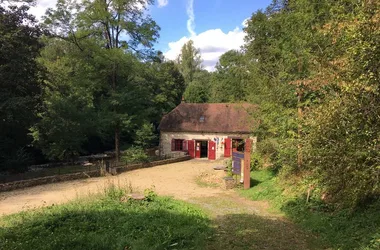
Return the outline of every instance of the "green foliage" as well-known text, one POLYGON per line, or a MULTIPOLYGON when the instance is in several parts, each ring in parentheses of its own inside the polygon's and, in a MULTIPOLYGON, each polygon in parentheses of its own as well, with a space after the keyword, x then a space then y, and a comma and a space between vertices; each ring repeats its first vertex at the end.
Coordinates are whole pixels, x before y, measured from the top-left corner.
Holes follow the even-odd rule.
POLYGON ((247 99, 248 70, 244 55, 242 52, 232 50, 225 53, 220 57, 219 61, 216 66, 216 70, 211 79, 210 80, 211 84, 210 97, 211 102, 237 102, 246 101, 247 99))
POLYGON ((318 234, 320 239, 326 248, 337 249, 377 249, 380 238, 379 237, 380 219, 378 215, 380 213, 378 201, 369 206, 361 208, 354 212, 350 210, 341 210, 337 212, 331 212, 331 207, 327 207, 318 196, 311 195, 311 200, 306 204, 306 194, 300 195, 298 188, 290 187, 285 183, 281 182, 279 178, 271 171, 267 170, 251 171, 251 182, 253 182, 253 187, 248 190, 240 190, 239 192, 244 196, 253 200, 266 200, 270 202, 272 211, 284 214, 300 225, 306 230, 318 234))
MULTIPOLYGON (((266 10, 254 13, 245 28, 246 40, 243 64, 247 69, 247 100, 259 104, 260 109, 254 117, 260 121, 260 126, 256 132, 259 138, 258 151, 263 158, 269 157, 272 168, 276 170, 284 169, 287 177, 304 172, 311 176, 319 189, 331 196, 330 202, 334 202, 338 208, 348 207, 352 209, 379 197, 379 173, 376 148, 378 136, 377 106, 379 73, 377 69, 379 49, 377 40, 379 40, 378 23, 379 3, 372 1, 358 5, 356 1, 326 1, 318 2, 307 0, 300 1, 274 1, 266 10), (262 151, 261 144, 265 148, 269 142, 274 146, 262 151)), ((235 60, 233 55, 229 54, 231 61, 235 60)))
POLYGON ((2 249, 202 249, 205 241, 210 232, 209 221, 203 212, 185 203, 167 198, 156 197, 149 200, 121 202, 118 195, 111 194, 96 200, 92 200, 73 202, 65 205, 53 206, 38 210, 9 216, 1 219, 0 240, 2 249))
POLYGON ((232 175, 233 177, 232 168, 232 157, 228 158, 225 162, 225 163, 227 171, 227 176, 231 177, 232 175))
POLYGON ((134 142, 144 148, 157 142, 151 126, 157 126, 163 113, 167 113, 180 102, 185 86, 183 78, 174 62, 165 62, 161 54, 153 55, 151 47, 158 35, 158 25, 148 16, 144 15, 144 8, 134 8, 141 3, 144 7, 153 2, 140 0, 128 1, 111 1, 108 5, 103 1, 88 1, 77 3, 62 0, 58 2, 55 9, 49 9, 45 18, 45 27, 50 31, 52 36, 44 39, 46 46, 41 53, 40 62, 47 68, 47 86, 44 91, 44 99, 45 109, 40 114, 41 119, 33 128, 34 143, 51 159, 71 159, 76 156, 87 152, 91 145, 91 139, 95 139, 103 150, 108 149, 102 145, 114 144, 117 160, 121 143, 130 144, 134 142))
POLYGON ((30 144, 32 140, 28 134, 28 130, 37 120, 37 114, 41 107, 41 94, 43 70, 35 60, 43 44, 38 40, 42 34, 41 28, 36 22, 35 18, 27 13, 28 7, 24 5, 18 7, 12 6, 7 9, 0 5, 0 104, 0 171, 21 171, 25 169, 32 158, 30 144))
POLYGON ((149 162, 149 158, 147 154, 145 152, 143 148, 135 146, 133 146, 131 147, 122 153, 122 155, 121 160, 127 164, 149 162))
POLYGON ((157 139, 157 135, 154 133, 154 129, 153 124, 144 123, 141 128, 136 131, 135 141, 134 141, 136 145, 144 149, 146 149, 153 145, 151 144, 157 139))
MULTIPOLYGON (((326 27, 333 35, 337 42, 332 44, 335 49, 334 60, 342 62, 340 67, 335 69, 331 85, 335 87, 326 91, 325 97, 319 106, 313 108, 305 119, 304 124, 309 129, 304 138, 305 154, 308 163, 307 167, 312 171, 314 176, 327 194, 331 195, 331 201, 341 208, 346 207, 353 209, 380 197, 379 164, 379 153, 378 148, 380 132, 379 121, 379 101, 378 81, 380 76, 378 69, 378 56, 380 52, 380 47, 377 41, 380 39, 380 33, 376 19, 379 15, 379 3, 370 2, 362 5, 352 3, 348 6, 355 15, 353 16, 344 9, 336 9, 334 14, 337 18, 331 21, 331 28, 326 27), (341 46, 347 49, 340 50, 341 46), (343 27, 334 26, 339 24, 343 27)), ((322 69, 323 73, 327 74, 330 69, 322 69)))
POLYGON ((260 169, 264 166, 263 158, 262 158, 261 154, 257 153, 259 152, 255 152, 251 154, 250 168, 251 170, 252 171, 260 169))
POLYGON ((55 10, 48 10, 45 22, 51 33, 58 37, 70 46, 74 46, 78 53, 80 59, 87 63, 92 67, 91 71, 82 76, 96 76, 96 80, 92 86, 94 90, 92 97, 93 104, 98 110, 102 126, 107 132, 113 131, 116 157, 117 161, 119 158, 121 133, 129 131, 144 118, 136 115, 142 108, 151 106, 145 101, 150 99, 147 95, 147 91, 141 83, 142 79, 138 77, 143 63, 138 62, 137 57, 150 55, 152 46, 158 36, 159 27, 149 16, 144 14, 147 5, 153 4, 152 0, 146 1, 139 0, 127 1, 86 1, 79 3, 61 0, 55 10), (144 8, 136 8, 137 4, 144 8))
POLYGON ((184 44, 181 50, 181 52, 177 59, 178 66, 180 71, 184 78, 186 84, 189 85, 194 79, 194 74, 202 69, 202 61, 200 51, 199 49, 195 48, 194 43, 191 39, 188 42, 184 44))
POLYGON ((204 103, 208 102, 210 94, 209 85, 210 74, 206 71, 198 71, 194 76, 194 77, 193 81, 189 83, 184 93, 184 98, 186 102, 193 103, 204 103))
POLYGON ((280 214, 280 209, 284 202, 282 194, 283 190, 276 182, 276 176, 273 171, 265 169, 266 170, 255 170, 251 171, 251 184, 252 188, 245 190, 238 191, 244 196, 250 199, 263 201, 267 200, 271 201, 272 208, 271 209, 276 212, 280 214))

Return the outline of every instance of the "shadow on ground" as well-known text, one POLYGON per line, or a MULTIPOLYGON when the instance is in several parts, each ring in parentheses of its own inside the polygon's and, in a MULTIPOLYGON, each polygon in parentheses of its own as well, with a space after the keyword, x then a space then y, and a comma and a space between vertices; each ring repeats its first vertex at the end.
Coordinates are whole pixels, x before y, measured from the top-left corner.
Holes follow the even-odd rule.
POLYGON ((320 244, 315 236, 304 232, 291 223, 278 218, 263 217, 252 214, 230 214, 223 216, 219 216, 213 221, 215 229, 213 237, 207 242, 206 249, 210 250, 229 249, 244 250, 249 249, 256 250, 268 249, 272 250, 315 249, 325 249, 320 244))
POLYGON ((299 224, 304 230, 308 230, 319 234, 320 239, 325 241, 333 249, 380 249, 380 201, 374 203, 366 207, 361 208, 356 211, 347 210, 329 211, 327 205, 319 202, 310 202, 305 205, 305 196, 288 202, 280 209, 286 216, 299 224))
POLYGON ((254 249, 269 249, 273 250, 300 249, 325 249, 315 236, 302 230, 296 225, 280 216, 268 212, 269 203, 262 201, 252 201, 243 198, 234 193, 230 193, 222 196, 193 198, 190 202, 202 208, 212 218, 211 225, 213 232, 212 236, 207 242, 205 249, 214 250, 224 249, 227 250, 234 249, 239 250, 254 249))

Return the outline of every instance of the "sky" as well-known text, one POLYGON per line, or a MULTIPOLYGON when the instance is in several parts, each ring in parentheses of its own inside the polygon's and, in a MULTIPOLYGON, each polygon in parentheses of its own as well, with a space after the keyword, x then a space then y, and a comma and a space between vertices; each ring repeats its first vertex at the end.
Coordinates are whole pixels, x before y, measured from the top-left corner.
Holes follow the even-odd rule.
MULTIPOLYGON (((165 57, 172 60, 177 57, 183 44, 192 38, 196 47, 200 49, 204 68, 210 71, 214 69, 215 65, 222 54, 232 49, 238 49, 244 44, 244 34, 243 29, 245 20, 250 17, 252 13, 260 9, 264 9, 270 4, 271 0, 156 0, 155 4, 149 7, 148 12, 161 28, 159 41, 155 44, 155 49, 164 52, 165 57)), ((36 6, 31 8, 30 12, 39 18, 42 16, 47 8, 55 6, 56 0, 37 0, 36 6)))

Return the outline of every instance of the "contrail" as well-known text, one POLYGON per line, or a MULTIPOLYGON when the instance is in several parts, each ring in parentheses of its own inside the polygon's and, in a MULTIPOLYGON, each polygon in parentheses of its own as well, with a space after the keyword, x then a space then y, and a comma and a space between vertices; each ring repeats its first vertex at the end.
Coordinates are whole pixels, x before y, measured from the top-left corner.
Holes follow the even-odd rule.
POLYGON ((187 13, 188 17, 187 24, 187 28, 192 37, 196 36, 195 27, 195 19, 193 5, 194 0, 188 0, 187 5, 187 13))

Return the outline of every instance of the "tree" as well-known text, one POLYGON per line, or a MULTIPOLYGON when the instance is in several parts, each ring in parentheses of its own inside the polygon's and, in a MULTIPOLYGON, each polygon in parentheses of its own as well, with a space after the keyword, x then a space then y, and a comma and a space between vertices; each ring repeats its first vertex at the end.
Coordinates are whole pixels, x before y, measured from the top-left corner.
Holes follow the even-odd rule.
POLYGON ((45 47, 41 52, 40 63, 45 66, 46 72, 45 84, 43 94, 43 108, 39 114, 40 119, 31 129, 34 140, 34 144, 51 160, 70 160, 84 152, 83 145, 91 134, 96 134, 96 127, 100 125, 96 118, 93 102, 93 97, 98 85, 97 74, 93 73, 96 69, 82 58, 82 53, 75 45, 59 39, 52 39, 44 38, 45 47))
POLYGON ((120 154, 120 137, 123 130, 130 130, 126 126, 130 125, 140 107, 138 100, 147 100, 138 98, 144 92, 138 81, 134 81, 136 68, 140 65, 136 60, 136 56, 141 57, 149 56, 152 44, 158 37, 158 27, 154 21, 144 13, 147 5, 152 4, 153 0, 134 0, 130 1, 122 0, 105 0, 85 1, 78 4, 63 0, 59 0, 56 10, 48 10, 45 22, 50 31, 58 38, 75 45, 85 61, 89 61, 91 65, 95 67, 93 72, 97 73, 98 84, 94 96, 94 104, 100 112, 102 123, 107 125, 113 129, 114 133, 115 155, 118 161, 120 154))
POLYGON ((195 48, 194 43, 191 39, 188 42, 184 44, 181 50, 181 52, 177 59, 180 71, 185 79, 185 83, 188 85, 192 82, 194 78, 194 74, 198 71, 202 70, 202 61, 200 51, 199 49, 195 48))
POLYGON ((25 168, 31 159, 28 155, 31 151, 30 145, 31 141, 28 129, 36 122, 37 118, 36 114, 41 109, 41 103, 42 69, 36 61, 39 51, 42 46, 39 39, 42 34, 42 30, 37 24, 33 16, 29 15, 27 6, 23 5, 19 7, 11 6, 7 9, 0 6, 0 96, 0 169, 5 170, 19 171, 25 168))
POLYGON ((204 70, 195 73, 193 81, 189 83, 184 93, 184 98, 186 102, 193 103, 207 103, 210 99, 210 83, 211 75, 208 71, 204 70))
POLYGON ((231 50, 225 53, 220 57, 219 61, 216 66, 216 70, 212 77, 211 86, 211 95, 210 99, 214 102, 239 102, 247 100, 247 79, 249 74, 247 64, 246 64, 244 55, 241 51, 231 50))
POLYGON ((320 75, 329 80, 324 86, 324 95, 319 105, 312 107, 305 119, 305 124, 309 128, 304 138, 305 154, 308 163, 307 169, 311 171, 317 183, 322 187, 322 191, 329 199, 340 207, 356 208, 378 198, 380 194, 379 168, 380 160, 379 148, 380 128, 380 107, 379 82, 380 76, 378 64, 380 49, 378 42, 380 35, 378 19, 380 12, 379 3, 375 1, 366 1, 359 6, 353 0, 342 9, 340 5, 333 9, 332 17, 320 32, 332 35, 330 46, 334 49, 329 58, 320 69, 320 74, 311 79, 316 82, 322 80, 320 75))
POLYGON ((154 143, 157 138, 157 136, 154 132, 154 128, 153 124, 150 124, 145 122, 141 127, 141 128, 136 131, 135 142, 134 140, 135 144, 143 149, 148 149, 154 143))

